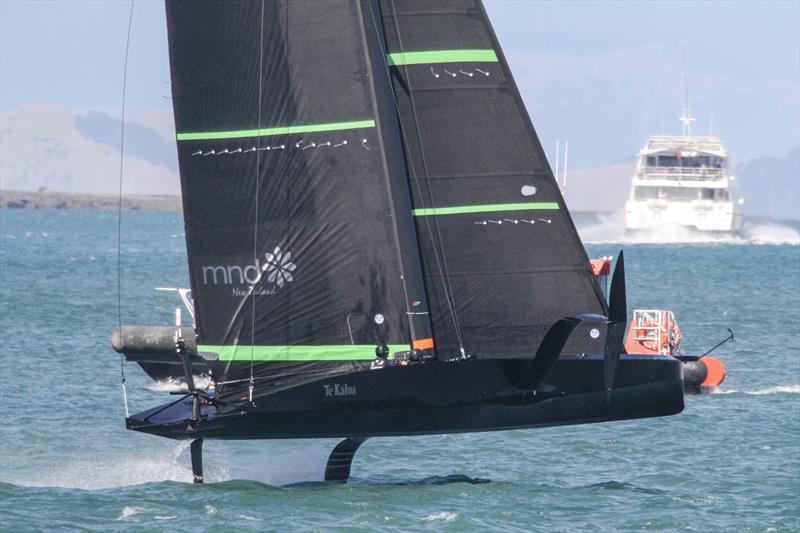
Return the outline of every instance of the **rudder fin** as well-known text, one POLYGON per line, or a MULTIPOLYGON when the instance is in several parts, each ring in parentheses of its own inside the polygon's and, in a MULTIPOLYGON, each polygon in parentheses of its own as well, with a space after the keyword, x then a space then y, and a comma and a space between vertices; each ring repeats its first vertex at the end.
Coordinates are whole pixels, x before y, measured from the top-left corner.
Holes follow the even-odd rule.
POLYGON ((353 458, 358 449, 367 439, 366 437, 360 438, 354 438, 348 437, 341 441, 333 450, 329 456, 326 466, 325 477, 325 482, 337 482, 346 483, 349 477, 353 458))

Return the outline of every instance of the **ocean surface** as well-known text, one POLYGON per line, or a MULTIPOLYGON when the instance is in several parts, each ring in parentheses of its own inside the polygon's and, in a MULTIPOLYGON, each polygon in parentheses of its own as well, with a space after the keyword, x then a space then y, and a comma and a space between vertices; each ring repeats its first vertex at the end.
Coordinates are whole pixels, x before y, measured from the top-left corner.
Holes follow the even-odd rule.
MULTIPOLYGON (((117 217, 115 212, 0 210, 0 530, 181 531, 393 531, 397 530, 464 531, 800 531, 800 236, 797 225, 747 221, 741 238, 712 240, 671 231, 626 243, 617 220, 602 220, 581 229, 591 257, 626 252, 629 307, 672 308, 682 326, 687 353, 702 353, 734 330, 737 339, 718 350, 729 376, 716 394, 687 398, 685 412, 672 417, 580 426, 474 434, 370 440, 359 450, 348 485, 321 484, 324 461, 336 440, 227 442, 209 441, 205 446, 207 485, 192 485, 187 444, 125 431, 119 356, 111 348, 110 335, 120 321, 130 324, 171 324, 178 297, 153 288, 187 286, 182 219, 178 213, 124 212, 122 220, 121 289, 118 293, 117 217)), ((133 364, 125 364, 132 412, 167 401, 168 395, 133 364)))

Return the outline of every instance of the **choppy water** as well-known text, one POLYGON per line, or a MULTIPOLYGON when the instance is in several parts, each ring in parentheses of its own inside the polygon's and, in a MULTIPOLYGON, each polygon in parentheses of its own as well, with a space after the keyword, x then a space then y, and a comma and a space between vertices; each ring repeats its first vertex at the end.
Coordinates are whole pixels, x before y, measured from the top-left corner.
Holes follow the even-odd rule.
MULTIPOLYGON (((668 307, 676 311, 689 353, 704 351, 734 329, 737 341, 719 352, 730 373, 718 394, 688 398, 685 412, 674 417, 561 428, 480 434, 369 440, 357 454, 351 484, 334 486, 320 483, 326 455, 336 441, 206 442, 207 485, 191 485, 187 445, 124 430, 118 356, 110 348, 110 334, 117 324, 117 285, 116 213, 88 211, 0 211, 0 530, 61 529, 171 531, 234 530, 325 530, 582 531, 609 530, 800 531, 800 250, 797 226, 755 226, 760 236, 725 242, 625 244, 630 307, 668 307)), ((123 216, 123 323, 168 323, 178 300, 173 294, 155 292, 155 286, 186 286, 185 257, 180 214, 127 212, 123 216)), ((150 407, 165 398, 134 365, 126 365, 132 409, 150 407)), ((590 256, 615 255, 618 249, 613 232, 596 227, 586 234, 590 256)))

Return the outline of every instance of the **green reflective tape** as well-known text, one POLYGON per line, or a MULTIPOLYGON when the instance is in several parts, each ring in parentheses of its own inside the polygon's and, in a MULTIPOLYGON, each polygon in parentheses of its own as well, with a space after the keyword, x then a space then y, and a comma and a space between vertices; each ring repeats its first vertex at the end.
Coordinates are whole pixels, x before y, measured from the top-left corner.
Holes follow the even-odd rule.
MULTIPOLYGON (((376 344, 364 345, 259 345, 255 346, 245 345, 198 345, 197 352, 209 352, 217 354, 218 358, 223 361, 337 361, 360 360, 375 360, 376 344)), ((394 345, 388 345, 391 354, 397 352, 410 350, 409 345, 394 345)))
POLYGON ((362 120, 358 121, 318 124, 295 125, 267 128, 245 130, 227 131, 205 132, 177 133, 177 140, 181 141, 202 140, 211 140, 280 135, 333 131, 375 127, 375 120, 362 120))
POLYGON ((435 216, 459 214, 496 212, 538 210, 559 210, 559 203, 551 202, 529 202, 527 203, 495 204, 472 205, 415 209, 413 211, 413 216, 435 216))
POLYGON ((387 59, 389 66, 446 63, 469 62, 498 62, 498 58, 496 52, 491 49, 477 49, 475 50, 445 50, 410 52, 397 52, 387 54, 387 59))

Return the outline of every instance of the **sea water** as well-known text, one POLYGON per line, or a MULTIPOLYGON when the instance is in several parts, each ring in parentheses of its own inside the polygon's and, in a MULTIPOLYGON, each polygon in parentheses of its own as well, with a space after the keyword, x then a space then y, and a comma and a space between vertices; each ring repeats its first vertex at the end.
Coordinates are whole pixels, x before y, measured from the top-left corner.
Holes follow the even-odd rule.
MULTIPOLYGON (((370 439, 356 455, 350 484, 320 484, 327 454, 336 440, 226 442, 210 441, 204 446, 207 484, 192 485, 187 444, 125 430, 120 358, 110 346, 110 334, 120 324, 170 324, 179 301, 174 293, 157 292, 153 288, 187 286, 183 223, 178 213, 123 212, 119 253, 116 212, 0 210, 0 527, 3 531, 48 530, 146 531, 307 530, 593 531, 597 530, 800 531, 800 250, 797 224, 755 224, 749 237, 681 243, 671 235, 656 235, 646 243, 629 242, 610 225, 582 228, 590 256, 613 255, 625 248, 630 308, 672 308, 681 324, 687 353, 702 353, 734 330, 736 340, 717 350, 729 373, 717 394, 687 398, 685 412, 672 417, 568 427, 427 437, 370 439)), ((124 365, 132 411, 162 403, 172 398, 133 364, 124 365)))

